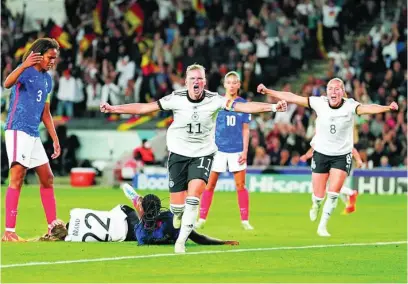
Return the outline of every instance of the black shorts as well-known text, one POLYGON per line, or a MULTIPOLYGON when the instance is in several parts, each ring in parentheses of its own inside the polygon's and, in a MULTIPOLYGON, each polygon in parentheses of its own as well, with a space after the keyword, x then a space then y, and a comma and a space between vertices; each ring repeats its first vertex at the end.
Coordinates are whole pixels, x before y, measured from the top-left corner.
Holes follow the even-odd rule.
POLYGON ((171 153, 169 157, 168 163, 169 177, 169 191, 172 193, 181 192, 187 190, 188 184, 190 180, 197 179, 201 179, 207 183, 209 178, 210 173, 214 156, 214 154, 202 157, 197 157, 193 158, 180 155, 179 154, 171 153))
POLYGON ((352 163, 352 155, 351 153, 343 155, 335 156, 331 156, 325 155, 314 150, 311 164, 312 172, 315 173, 329 173, 331 168, 339 169, 345 171, 349 176, 350 172, 352 163))
POLYGON ((121 209, 127 216, 126 220, 128 225, 128 232, 125 241, 136 241, 135 231, 134 229, 137 224, 139 224, 140 221, 136 213, 135 209, 132 208, 126 205, 121 205, 121 209))

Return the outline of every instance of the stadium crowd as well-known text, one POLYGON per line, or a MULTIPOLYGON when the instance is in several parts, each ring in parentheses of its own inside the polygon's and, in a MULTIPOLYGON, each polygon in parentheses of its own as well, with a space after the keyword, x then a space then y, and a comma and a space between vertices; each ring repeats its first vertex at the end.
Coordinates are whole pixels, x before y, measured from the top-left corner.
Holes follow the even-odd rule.
MULTIPOLYGON (((24 14, 12 15, 2 0, 2 81, 20 61, 24 50, 36 37, 56 35, 62 47, 60 61, 52 74, 55 83, 51 106, 53 114, 71 117, 88 117, 99 116, 99 105, 102 100, 113 104, 155 101, 174 90, 182 88, 185 67, 193 63, 200 63, 207 68, 207 89, 223 93, 222 79, 229 70, 236 70, 241 76, 242 86, 241 95, 248 100, 259 99, 255 91, 258 83, 274 84, 282 75, 288 76, 307 68, 310 59, 322 58, 328 50, 329 69, 324 77, 318 78, 311 76, 298 92, 305 96, 319 96, 325 94, 324 85, 330 78, 339 77, 343 79, 349 96, 361 102, 387 104, 394 99, 401 106, 398 113, 359 118, 356 125, 355 142, 367 167, 406 166, 406 103, 407 99, 406 78, 406 6, 399 6, 394 16, 379 26, 374 26, 368 35, 356 38, 352 51, 348 55, 342 51, 342 42, 360 23, 369 22, 380 13, 380 1, 314 0, 211 0, 207 1, 169 0, 112 1, 104 0, 65 0, 67 22, 60 28, 51 21, 40 21, 41 30, 23 33, 24 14)), ((307 150, 314 131, 314 114, 308 110, 291 104, 287 113, 263 114, 252 119, 248 164, 260 165, 301 166, 300 155, 307 150)), ((288 82, 281 89, 296 92, 288 82)), ((6 108, 2 97, 2 111, 6 108)))

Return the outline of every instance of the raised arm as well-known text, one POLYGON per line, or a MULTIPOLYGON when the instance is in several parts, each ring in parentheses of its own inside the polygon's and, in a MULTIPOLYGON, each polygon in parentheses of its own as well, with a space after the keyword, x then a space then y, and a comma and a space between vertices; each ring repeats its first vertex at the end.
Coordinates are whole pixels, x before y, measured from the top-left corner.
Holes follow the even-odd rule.
POLYGON ((369 114, 374 114, 387 112, 392 111, 396 111, 398 110, 398 106, 397 103, 393 102, 388 106, 384 106, 376 104, 362 104, 358 106, 357 107, 356 112, 358 115, 369 114))
POLYGON ((233 110, 237 112, 250 113, 274 112, 285 112, 287 109, 287 105, 286 101, 280 101, 276 104, 272 104, 256 102, 252 102, 242 103, 238 102, 234 103, 233 108, 233 110))
POLYGON ((152 102, 150 103, 137 103, 127 104, 112 106, 107 103, 101 103, 100 107, 100 111, 104 113, 126 114, 145 114, 157 111, 160 109, 158 103, 156 102, 152 102))
POLYGON ((309 105, 308 98, 297 95, 290 92, 284 92, 272 90, 267 88, 262 84, 259 84, 257 88, 257 92, 266 95, 271 96, 280 100, 284 100, 289 103, 293 103, 306 107, 310 106, 309 105))
POLYGON ((31 52, 27 59, 11 73, 8 75, 4 82, 4 87, 8 89, 12 87, 18 80, 18 79, 25 69, 34 65, 38 63, 42 60, 42 55, 39 53, 35 53, 31 52))

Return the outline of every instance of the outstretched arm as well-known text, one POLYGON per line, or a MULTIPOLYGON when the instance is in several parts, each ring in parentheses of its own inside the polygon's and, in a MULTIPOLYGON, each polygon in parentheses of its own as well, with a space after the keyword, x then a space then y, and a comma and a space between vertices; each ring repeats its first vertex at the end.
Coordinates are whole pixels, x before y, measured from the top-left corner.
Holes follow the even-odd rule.
POLYGON ((272 104, 256 102, 252 102, 242 103, 238 102, 234 103, 233 108, 233 110, 237 112, 250 113, 254 113, 269 112, 273 111, 274 112, 285 112, 287 109, 287 105, 286 101, 282 100, 283 101, 280 101, 276 104, 272 104))
POLYGON ((259 84, 257 88, 257 92, 266 95, 274 97, 280 100, 284 100, 288 102, 289 103, 293 103, 306 107, 310 106, 309 105, 308 98, 297 95, 290 92, 284 92, 272 90, 267 88, 262 84, 259 84))
POLYGON ((199 234, 194 230, 190 233, 189 238, 190 239, 194 242, 201 245, 239 245, 239 242, 230 240, 231 241, 225 241, 209 237, 205 235, 199 234))
POLYGON ((100 111, 104 113, 126 114, 145 114, 157 111, 160 109, 158 103, 156 102, 152 102, 150 103, 137 103, 127 104, 112 106, 107 103, 101 103, 100 107, 100 111))
POLYGON ((356 112, 358 115, 369 114, 374 114, 387 112, 392 111, 396 111, 398 110, 398 106, 397 103, 393 102, 388 106, 384 106, 376 104, 362 104, 358 106, 357 107, 356 112))

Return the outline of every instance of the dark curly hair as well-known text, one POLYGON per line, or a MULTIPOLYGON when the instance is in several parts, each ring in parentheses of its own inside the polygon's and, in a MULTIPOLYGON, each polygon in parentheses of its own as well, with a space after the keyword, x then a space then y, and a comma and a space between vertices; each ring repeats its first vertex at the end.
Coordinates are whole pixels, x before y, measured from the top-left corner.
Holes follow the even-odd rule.
POLYGON ((149 194, 145 196, 144 195, 142 202, 142 206, 144 213, 141 219, 142 222, 146 230, 151 231, 155 229, 157 217, 159 216, 162 208, 161 203, 161 201, 158 196, 157 196, 153 194, 149 194))
POLYGON ((28 50, 25 53, 21 61, 25 61, 30 53, 32 52, 36 53, 40 53, 42 55, 50 49, 57 49, 58 52, 60 49, 58 42, 55 39, 51 38, 40 38, 36 40, 35 40, 28 50))

